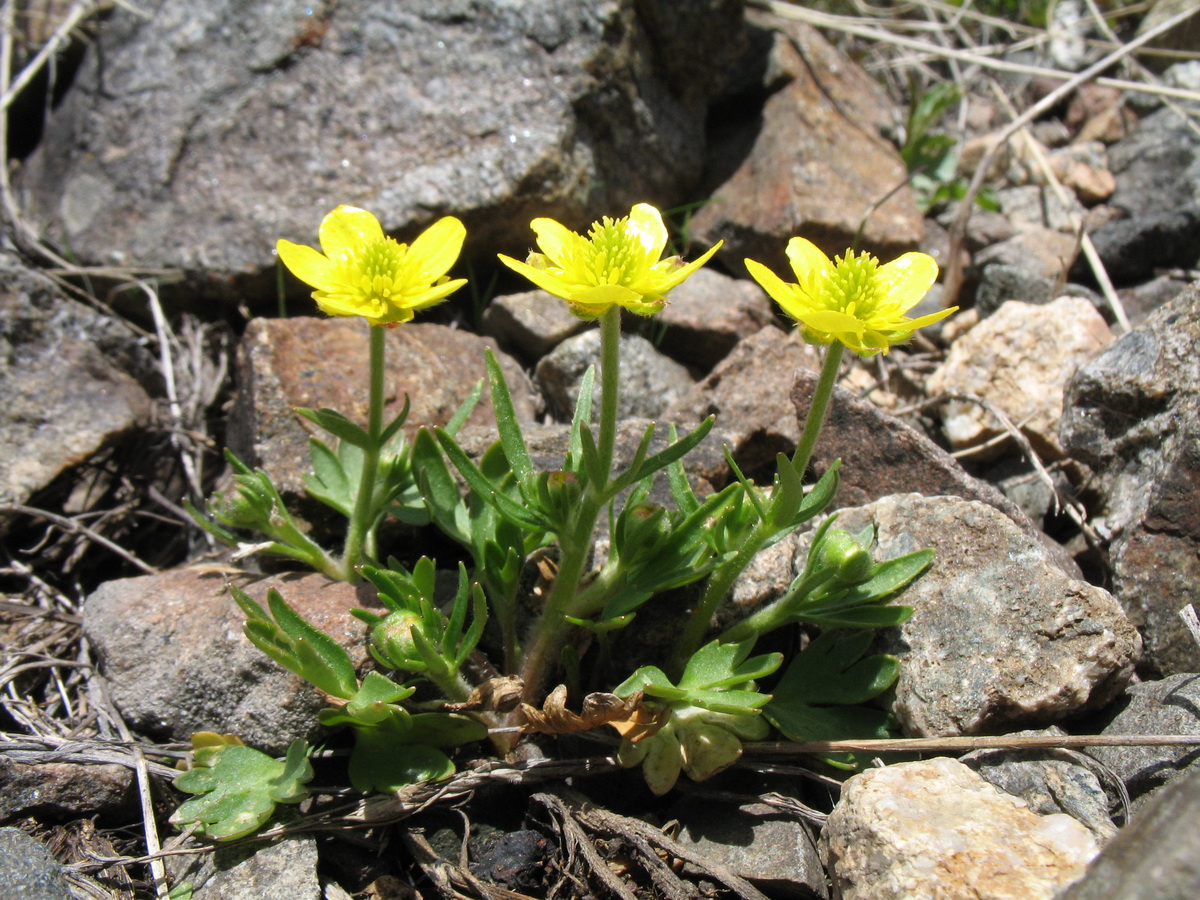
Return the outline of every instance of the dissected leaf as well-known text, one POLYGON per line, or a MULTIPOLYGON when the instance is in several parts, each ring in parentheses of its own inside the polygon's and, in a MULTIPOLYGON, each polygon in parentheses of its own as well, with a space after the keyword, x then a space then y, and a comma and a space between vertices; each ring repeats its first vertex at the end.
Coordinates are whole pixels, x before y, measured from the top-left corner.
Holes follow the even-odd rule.
POLYGON ((206 836, 220 841, 251 834, 269 819, 277 803, 296 803, 308 795, 304 786, 314 775, 307 755, 308 749, 304 741, 295 741, 289 748, 285 760, 280 761, 250 747, 229 745, 211 755, 209 765, 191 769, 175 779, 175 785, 180 791, 200 795, 181 804, 169 820, 176 825, 197 824, 206 836))

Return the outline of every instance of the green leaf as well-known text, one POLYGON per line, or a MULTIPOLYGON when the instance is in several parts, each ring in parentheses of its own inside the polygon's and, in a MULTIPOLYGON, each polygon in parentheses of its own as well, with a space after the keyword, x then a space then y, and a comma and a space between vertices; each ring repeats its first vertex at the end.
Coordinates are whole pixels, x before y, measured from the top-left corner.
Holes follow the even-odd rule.
POLYGON ((687 689, 712 689, 731 686, 764 677, 776 671, 782 662, 782 653, 765 654, 747 659, 748 655, 754 644, 754 639, 736 644, 722 644, 714 640, 696 651, 686 665, 678 686, 687 689))
POLYGON ((524 484, 534 476, 534 469, 518 423, 510 392, 502 369, 492 350, 488 348, 485 352, 485 358, 492 394, 492 403, 500 439, 512 470, 520 484, 524 484))
POLYGON ((379 443, 380 447, 385 447, 399 431, 407 419, 410 411, 410 400, 409 395, 405 394, 404 406, 401 410, 382 431, 379 438, 379 443))
POLYGON ((899 673, 899 659, 882 653, 865 657, 874 636, 866 631, 830 631, 819 636, 791 662, 776 686, 771 700, 763 709, 768 720, 792 741, 832 740, 865 737, 886 737, 886 714, 879 710, 855 708, 879 696, 894 683, 899 673))
POLYGON ((581 462, 582 457, 581 428, 590 421, 595 377, 595 366, 588 366, 580 383, 578 397, 572 420, 567 453, 564 468, 573 471, 578 475, 582 474, 581 462))
POLYGON ((471 717, 457 713, 437 712, 412 714, 411 719, 412 729, 409 735, 410 742, 443 748, 449 748, 488 739, 488 729, 483 723, 471 717))
POLYGON ((426 781, 439 781, 450 777, 455 771, 454 764, 440 749, 424 744, 408 744, 408 732, 397 732, 386 719, 381 725, 354 727, 355 746, 352 750, 348 768, 352 787, 361 792, 395 792, 409 785, 426 781))
POLYGON ((180 826, 197 824, 206 836, 219 840, 227 840, 253 833, 269 819, 277 803, 296 803, 308 796, 304 785, 314 776, 304 741, 295 741, 289 747, 285 761, 276 760, 255 749, 237 745, 226 746, 209 755, 210 765, 191 769, 175 779, 175 786, 183 792, 200 795, 182 804, 170 818, 171 823, 180 826))
POLYGON ((306 492, 311 496, 349 518, 353 512, 356 489, 351 483, 340 459, 327 445, 315 438, 309 438, 309 448, 312 471, 304 476, 306 492))
POLYGON ((324 692, 346 700, 358 690, 358 682, 353 664, 345 650, 326 634, 310 625, 286 603, 276 589, 268 591, 269 614, 237 587, 231 586, 231 594, 248 617, 243 631, 251 642, 283 667, 305 679, 324 692))
POLYGON ((450 436, 441 429, 435 429, 435 434, 446 455, 455 466, 471 488, 479 497, 494 507, 502 516, 522 528, 540 531, 552 529, 553 524, 510 498, 502 491, 501 487, 487 478, 450 436))
POLYGON ((354 423, 342 414, 334 410, 326 408, 317 409, 303 408, 295 408, 297 413, 332 434, 340 440, 366 450, 371 444, 370 437, 362 427, 354 423))

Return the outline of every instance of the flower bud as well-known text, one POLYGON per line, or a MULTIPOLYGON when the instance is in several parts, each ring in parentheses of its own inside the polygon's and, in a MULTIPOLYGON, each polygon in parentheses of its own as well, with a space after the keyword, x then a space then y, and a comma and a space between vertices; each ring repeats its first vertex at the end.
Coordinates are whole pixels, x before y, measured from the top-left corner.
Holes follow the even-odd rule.
POLYGON ((412 629, 420 623, 420 617, 415 613, 408 611, 397 611, 388 615, 373 628, 371 635, 371 646, 377 658, 393 668, 409 670, 425 668, 412 636, 412 629))
POLYGON ((832 529, 826 535, 822 545, 821 558, 823 565, 836 569, 838 573, 837 580, 843 583, 855 583, 867 577, 873 564, 871 556, 849 533, 841 529, 832 529))

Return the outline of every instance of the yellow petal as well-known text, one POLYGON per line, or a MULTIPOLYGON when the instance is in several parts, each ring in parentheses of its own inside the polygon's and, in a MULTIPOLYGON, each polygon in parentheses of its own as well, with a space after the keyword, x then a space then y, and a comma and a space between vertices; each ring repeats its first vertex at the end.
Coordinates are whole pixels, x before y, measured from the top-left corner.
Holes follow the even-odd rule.
POLYGON ((447 216, 435 222, 413 241, 407 252, 407 258, 414 261, 414 268, 408 273, 412 280, 427 284, 435 281, 446 273, 458 258, 466 235, 466 230, 462 222, 455 217, 447 216))
POLYGON ((380 224, 374 215, 364 210, 343 204, 325 216, 319 228, 319 238, 324 254, 332 259, 341 258, 354 251, 383 239, 384 235, 380 224))
POLYGON ((276 248, 280 259, 284 264, 298 279, 315 288, 326 288, 333 281, 336 267, 328 258, 309 246, 296 244, 280 238, 277 242, 276 248))
POLYGON ((421 309, 436 304, 467 283, 467 279, 456 279, 433 286, 410 297, 405 298, 404 306, 412 310, 421 309))
POLYGON ((945 318, 958 310, 956 306, 928 315, 913 319, 905 323, 905 328, 911 331, 914 331, 945 318))
POLYGON ((916 305, 925 295, 936 281, 938 274, 938 267, 933 258, 923 253, 909 252, 882 266, 876 274, 876 278, 879 292, 889 297, 890 303, 899 312, 904 312, 916 305))
POLYGON ((723 239, 716 244, 694 261, 681 267, 669 275, 660 286, 660 292, 664 293, 678 285, 707 262, 723 244, 723 239))
POLYGON ((804 310, 797 302, 795 287, 785 283, 772 271, 761 263, 747 258, 743 261, 751 275, 777 304, 792 318, 797 319, 804 310))
POLYGON ((502 254, 498 254, 499 260, 511 269, 529 280, 539 287, 556 296, 569 300, 575 290, 574 286, 546 270, 534 267, 502 254))
POLYGON ((667 243, 668 233, 658 210, 649 204, 640 203, 633 206, 625 226, 626 233, 636 239, 643 247, 648 258, 653 262, 658 261, 667 243))
POLYGON ((796 317, 810 328, 837 336, 841 339, 841 335, 848 334, 861 338, 865 330, 865 325, 863 321, 854 316, 834 310, 815 310, 807 311, 796 317))
POLYGON ((611 284, 604 284, 576 291, 567 299, 589 306, 602 306, 619 305, 623 306, 641 300, 642 294, 632 289, 621 285, 611 284))
POLYGON ((531 223, 531 229, 535 232, 537 244, 546 257, 561 267, 565 267, 565 261, 572 257, 575 243, 580 240, 579 236, 555 220, 547 218, 536 218, 531 223))
POLYGON ((833 263, 815 244, 805 238, 793 237, 787 244, 785 252, 791 266, 798 278, 800 286, 808 293, 815 278, 823 278, 833 271, 833 263))

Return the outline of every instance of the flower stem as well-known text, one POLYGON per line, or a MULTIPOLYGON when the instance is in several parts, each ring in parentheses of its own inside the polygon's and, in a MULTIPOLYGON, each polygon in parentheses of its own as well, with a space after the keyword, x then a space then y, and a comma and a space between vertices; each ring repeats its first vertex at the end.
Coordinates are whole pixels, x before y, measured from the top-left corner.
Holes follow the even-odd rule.
POLYGON ((363 558, 365 545, 369 540, 376 516, 375 501, 380 454, 380 438, 383 428, 383 406, 385 355, 385 328, 372 325, 369 330, 369 391, 367 431, 369 440, 364 448, 360 480, 353 514, 350 520, 341 564, 342 576, 346 581, 357 581, 359 577, 356 567, 363 558))
MULTIPOLYGON (((687 661, 700 647, 714 613, 737 579, 770 538, 777 532, 777 526, 760 519, 732 560, 718 567, 709 578, 704 593, 689 618, 673 659, 673 674, 679 676, 687 661)), ((791 463, 799 477, 803 478, 818 439, 840 367, 843 354, 843 345, 835 340, 828 348, 817 385, 805 419, 801 437, 791 463)))
POLYGON ((602 476, 601 483, 588 483, 568 527, 559 537, 560 558, 556 578, 525 650, 521 676, 524 684, 523 697, 527 702, 537 703, 547 674, 554 661, 549 656, 561 648, 561 638, 567 627, 564 615, 578 615, 579 584, 591 554, 596 523, 609 482, 616 439, 619 379, 620 307, 612 306, 600 316, 601 346, 601 404, 597 448, 602 476))
POLYGON ((792 458, 793 467, 799 476, 803 478, 816 444, 836 382, 843 355, 844 345, 837 340, 829 345, 818 381, 805 420, 803 431, 795 453, 792 458))

